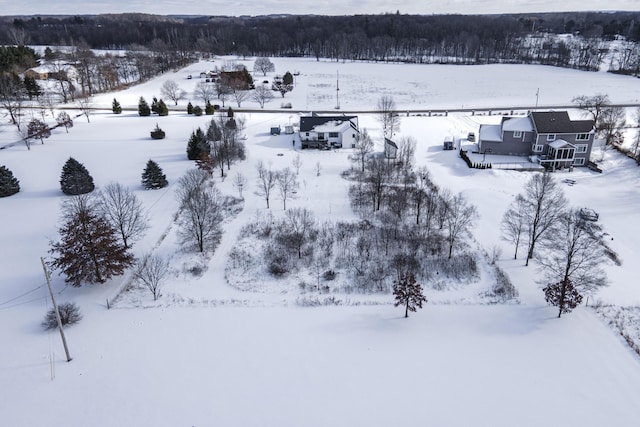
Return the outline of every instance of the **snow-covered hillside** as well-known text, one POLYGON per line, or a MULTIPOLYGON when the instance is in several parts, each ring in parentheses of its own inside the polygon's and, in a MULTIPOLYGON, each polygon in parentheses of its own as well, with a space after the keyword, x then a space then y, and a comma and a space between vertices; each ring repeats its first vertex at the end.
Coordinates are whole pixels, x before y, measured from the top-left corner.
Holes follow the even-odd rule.
MULTIPOLYGON (((300 188, 290 207, 309 207, 320 220, 355 220, 347 196, 348 183, 339 174, 348 167, 351 149, 328 151, 296 150, 289 135, 270 136, 269 127, 298 122, 295 113, 240 113, 246 118, 247 160, 231 167, 248 178, 243 211, 224 225, 224 235, 215 253, 209 259, 182 252, 178 244, 173 220, 178 204, 174 193, 177 179, 194 164, 186 159, 186 143, 193 129, 206 127, 210 117, 186 115, 186 101, 199 102, 192 94, 200 72, 216 66, 206 61, 121 92, 97 96, 93 105, 109 108, 114 97, 125 107, 136 107, 140 95, 150 101, 167 79, 175 80, 190 94, 166 117, 139 117, 134 110, 118 115, 96 110, 89 123, 80 116, 68 133, 58 128, 44 144, 16 145, 0 151, 0 164, 7 166, 20 181, 21 193, 0 200, 0 325, 0 343, 0 424, 9 426, 64 425, 322 426, 419 424, 455 426, 636 425, 640 393, 640 357, 589 307, 583 306, 557 320, 556 309, 545 304, 535 263, 526 268, 522 259, 512 260, 512 248, 500 239, 501 215, 531 175, 516 171, 468 169, 455 152, 441 150, 445 135, 460 137, 499 117, 458 113, 434 117, 402 115, 399 136, 413 136, 417 141, 416 164, 427 166, 437 184, 463 194, 478 207, 479 215, 471 247, 479 253, 499 246, 504 252, 499 262, 520 292, 520 304, 489 305, 477 294, 488 285, 488 278, 441 293, 424 283, 429 304, 406 320, 389 295, 337 295, 343 306, 311 308, 299 306, 296 287, 243 291, 226 283, 225 265, 242 227, 266 211, 264 200, 254 193, 258 160, 276 169, 291 165, 295 155, 301 155, 300 188), (172 258, 172 275, 157 303, 148 292, 129 287, 131 272, 100 285, 66 288, 63 277, 53 275, 56 299, 78 303, 85 319, 66 330, 73 361, 66 364, 57 332, 44 332, 39 324, 50 304, 40 261, 58 235, 61 167, 70 156, 85 164, 99 187, 115 181, 132 188, 152 217, 150 232, 133 248, 137 257, 151 251, 172 258), (139 177, 148 159, 158 161, 171 184, 163 190, 143 191, 139 177), (148 138, 157 122, 168 138, 157 141, 148 138), (203 266, 202 276, 188 273, 192 266, 203 266)), ((339 69, 341 111, 373 109, 380 94, 391 94, 401 109, 531 106, 540 87, 540 105, 568 104, 578 94, 608 93, 613 102, 637 102, 640 96, 636 78, 535 66, 487 66, 469 67, 320 62, 304 59, 274 59, 276 74, 299 71, 295 89, 270 107, 290 101, 295 109, 332 110, 335 105, 335 78, 339 69)), ((572 206, 594 208, 624 265, 605 267, 611 283, 588 300, 618 307, 640 305, 640 265, 635 261, 640 250, 640 235, 634 223, 640 207, 639 170, 630 159, 608 151, 601 174, 578 168, 569 175, 577 184, 563 188, 572 206)), ((359 126, 368 128, 381 151, 380 125, 372 114, 362 114, 359 126)), ((11 126, 2 126, 0 145, 16 140, 11 126)), ((225 194, 238 194, 229 178, 215 183, 225 194)), ((282 205, 272 204, 273 215, 283 215, 282 205)), ((560 180, 570 173, 557 173, 560 180)))

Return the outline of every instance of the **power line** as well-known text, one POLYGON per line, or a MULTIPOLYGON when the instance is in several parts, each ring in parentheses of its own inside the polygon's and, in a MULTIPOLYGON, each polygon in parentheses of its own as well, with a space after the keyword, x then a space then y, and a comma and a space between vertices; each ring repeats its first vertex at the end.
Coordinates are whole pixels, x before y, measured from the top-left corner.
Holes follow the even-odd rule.
POLYGON ((43 287, 44 285, 45 284, 41 284, 41 285, 37 287, 22 294, 10 299, 0 303, 0 306, 2 306, 9 303, 14 301, 35 291, 43 287))

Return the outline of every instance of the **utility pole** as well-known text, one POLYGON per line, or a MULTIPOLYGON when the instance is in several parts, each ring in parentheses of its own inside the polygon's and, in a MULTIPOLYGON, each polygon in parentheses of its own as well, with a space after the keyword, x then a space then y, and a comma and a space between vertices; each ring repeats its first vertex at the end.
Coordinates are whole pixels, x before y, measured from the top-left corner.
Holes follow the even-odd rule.
POLYGON ((538 106, 539 90, 539 88, 537 88, 536 95, 536 99, 535 110, 537 110, 538 106))
POLYGON ((335 109, 340 109, 339 96, 339 71, 337 71, 336 90, 336 105, 335 109))
POLYGON ((67 362, 70 362, 72 359, 69 352, 65 336, 63 330, 62 324, 59 312, 58 307, 55 300, 50 281, 50 276, 44 261, 42 257, 40 257, 43 268, 47 284, 50 294, 52 302, 58 325, 59 330, 64 348, 66 354, 67 362))

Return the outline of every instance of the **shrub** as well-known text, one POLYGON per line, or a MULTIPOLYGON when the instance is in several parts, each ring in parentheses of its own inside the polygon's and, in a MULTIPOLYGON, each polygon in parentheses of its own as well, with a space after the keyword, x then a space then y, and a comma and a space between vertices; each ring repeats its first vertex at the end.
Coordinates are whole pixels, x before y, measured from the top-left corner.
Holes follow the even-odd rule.
POLYGON ((140 97, 138 106, 138 110, 139 116, 150 116, 151 114, 151 110, 145 99, 142 97, 140 97))
POLYGON ((208 115, 213 115, 215 111, 215 109, 213 105, 209 102, 208 101, 205 107, 205 114, 208 115))
MULTIPOLYGON (((73 325, 81 320, 82 316, 78 307, 74 302, 65 302, 58 305, 58 310, 60 315, 60 319, 63 326, 73 325)), ((44 319, 41 324, 46 330, 53 329, 58 327, 57 319, 55 313, 55 311, 52 307, 46 314, 44 319)))
POLYGON ((14 176, 11 170, 10 170, 4 166, 0 166, 0 197, 7 197, 17 193, 20 191, 20 187, 19 182, 14 176))
POLYGON ((193 107, 193 114, 196 116, 201 116, 203 113, 202 108, 200 106, 197 106, 193 107))
POLYGON ((187 114, 191 115, 192 113, 193 115, 193 110, 194 108, 191 102, 189 102, 187 106, 187 114))
POLYGON ((122 112, 122 108, 119 102, 114 97, 112 104, 112 112, 115 114, 121 114, 122 112))
POLYGON ((156 111, 159 116, 166 116, 169 114, 169 110, 165 102, 161 99, 157 102, 156 111))
POLYGON ((150 132, 150 135, 152 139, 164 139, 166 135, 165 136, 165 132, 161 129, 159 127, 157 123, 156 126, 154 130, 150 132))

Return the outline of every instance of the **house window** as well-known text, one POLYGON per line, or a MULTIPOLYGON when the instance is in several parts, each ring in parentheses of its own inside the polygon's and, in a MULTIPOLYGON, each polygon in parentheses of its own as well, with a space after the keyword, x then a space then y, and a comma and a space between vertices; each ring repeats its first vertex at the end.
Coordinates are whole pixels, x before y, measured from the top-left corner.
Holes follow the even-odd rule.
POLYGON ((544 146, 542 145, 534 145, 533 148, 533 152, 538 153, 542 152, 544 148, 544 146))
POLYGON ((330 132, 329 135, 330 138, 337 138, 339 134, 337 133, 339 132, 330 132))
POLYGON ((548 140, 546 141, 554 141, 556 138, 556 134, 548 134, 546 139, 548 140))
POLYGON ((587 133, 580 133, 582 134, 577 134, 576 139, 577 140, 579 140, 584 141, 589 139, 589 134, 587 133))
POLYGON ((324 140, 325 138, 324 133, 318 133, 318 140, 324 140))
POLYGON ((522 136, 522 131, 514 131, 513 136, 515 138, 521 138, 522 136))
POLYGON ((309 137, 309 132, 306 132, 305 136, 309 137))
POLYGON ((588 145, 586 144, 576 144, 576 153, 586 153, 588 148, 588 145))
POLYGON ((575 158, 573 161, 573 165, 580 166, 585 164, 585 158, 575 158))

